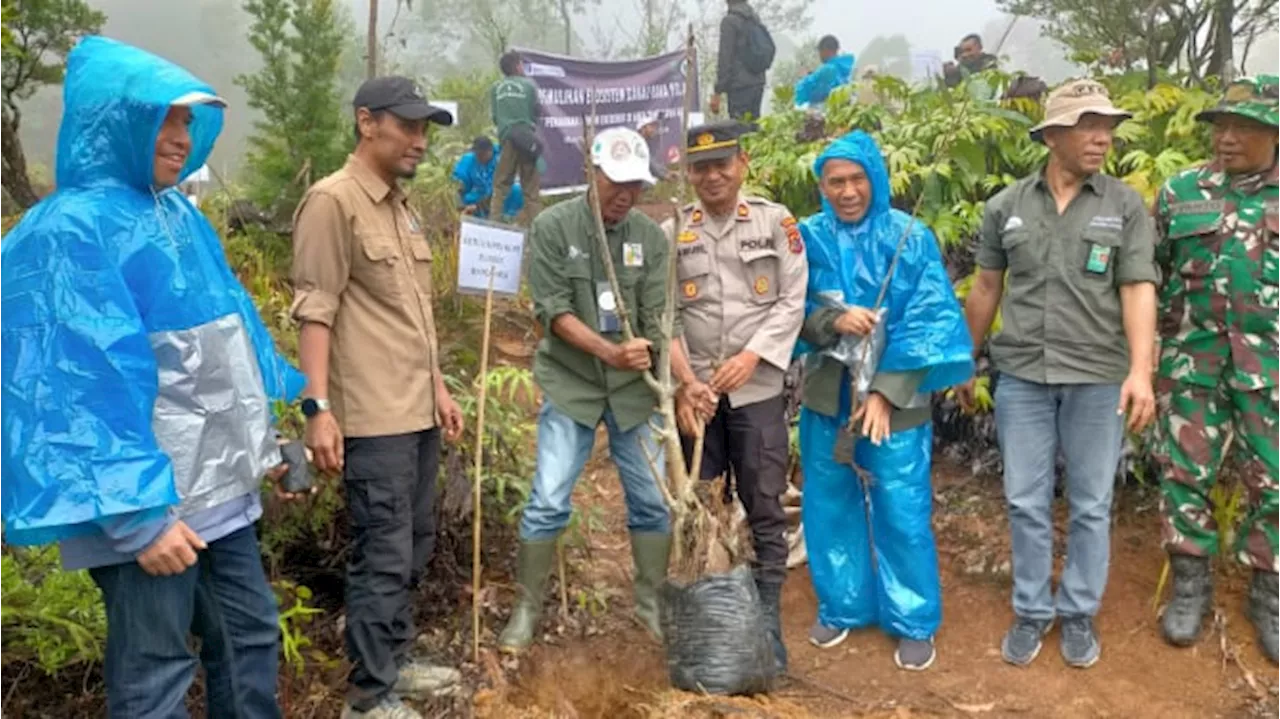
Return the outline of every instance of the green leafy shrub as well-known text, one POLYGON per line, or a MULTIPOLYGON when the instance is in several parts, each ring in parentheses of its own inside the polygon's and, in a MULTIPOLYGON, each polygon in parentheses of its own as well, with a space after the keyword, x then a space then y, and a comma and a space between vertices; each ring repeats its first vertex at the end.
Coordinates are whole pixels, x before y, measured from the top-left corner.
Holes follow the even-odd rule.
POLYGON ((3 629, 3 663, 7 665, 20 662, 33 663, 50 676, 74 666, 101 660, 106 637, 106 617, 99 590, 86 571, 67 572, 60 569, 58 549, 55 545, 28 549, 6 548, 0 558, 0 625, 3 629))

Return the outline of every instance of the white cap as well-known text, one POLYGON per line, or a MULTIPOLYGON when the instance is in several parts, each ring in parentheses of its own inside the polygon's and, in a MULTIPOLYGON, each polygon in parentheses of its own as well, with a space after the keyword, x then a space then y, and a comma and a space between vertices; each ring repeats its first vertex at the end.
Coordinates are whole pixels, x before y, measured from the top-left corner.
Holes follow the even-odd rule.
POLYGON ((181 95, 170 103, 171 106, 189 106, 205 104, 212 105, 223 108, 227 107, 227 102, 222 98, 207 92, 199 91, 193 91, 181 95))
POLYGON ((646 141, 637 131, 628 128, 616 127, 604 130, 596 136, 591 151, 591 162, 604 173, 611 181, 622 184, 640 181, 652 186, 657 183, 650 171, 649 164, 649 151, 646 141))

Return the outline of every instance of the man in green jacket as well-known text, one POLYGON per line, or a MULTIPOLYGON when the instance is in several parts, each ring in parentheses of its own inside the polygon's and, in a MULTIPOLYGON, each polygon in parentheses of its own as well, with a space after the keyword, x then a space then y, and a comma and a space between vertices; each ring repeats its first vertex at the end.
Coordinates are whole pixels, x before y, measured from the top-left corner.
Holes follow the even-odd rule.
MULTIPOLYGON (((622 297, 616 297, 607 276, 588 195, 557 204, 535 217, 530 230, 531 261, 529 280, 535 316, 545 330, 534 360, 534 377, 545 398, 538 419, 537 467, 520 526, 521 543, 518 567, 519 599, 500 641, 502 651, 517 652, 532 644, 557 538, 570 519, 572 490, 593 448, 596 428, 603 422, 608 432, 610 454, 617 467, 625 494, 634 563, 636 616, 653 635, 660 636, 658 589, 665 577, 670 546, 669 514, 649 459, 659 472, 664 466, 663 450, 655 442, 648 423, 656 409, 656 397, 641 375, 651 367, 651 354, 662 338, 660 319, 666 302, 668 242, 657 224, 632 208, 646 185, 653 186, 647 143, 638 133, 625 127, 601 131, 591 147, 591 160, 599 171, 594 188, 601 206, 606 236, 622 297), (637 337, 623 340, 623 322, 630 322, 637 337)), ((681 342, 670 343, 685 364, 681 342)))
POLYGON ((1161 408, 1153 457, 1159 469, 1164 515, 1164 541, 1173 569, 1173 597, 1162 618, 1163 634, 1171 644, 1192 645, 1199 636, 1203 616, 1213 607, 1210 559, 1219 548, 1219 537, 1209 496, 1225 456, 1233 454, 1246 494, 1243 526, 1233 550, 1241 563, 1253 569, 1248 608, 1263 650, 1273 663, 1277 658, 1277 508, 1278 502, 1277 399, 1278 393, 1277 318, 1280 251, 1277 247, 1277 130, 1280 125, 1280 82, 1274 74, 1240 79, 1228 87, 1222 103, 1196 117, 1213 125, 1214 161, 1174 176, 1162 188, 1155 207, 1159 238, 1155 255, 1164 278, 1159 297, 1159 329, 1162 346, 1156 378, 1157 398, 1161 408))
POLYGON ((494 178, 491 207, 502 208, 518 175, 525 199, 524 209, 519 216, 519 222, 523 224, 536 215, 540 206, 540 179, 537 165, 543 147, 536 133, 540 111, 536 85, 524 75, 522 60, 518 53, 510 50, 500 58, 500 68, 504 77, 490 89, 491 116, 502 148, 494 178))

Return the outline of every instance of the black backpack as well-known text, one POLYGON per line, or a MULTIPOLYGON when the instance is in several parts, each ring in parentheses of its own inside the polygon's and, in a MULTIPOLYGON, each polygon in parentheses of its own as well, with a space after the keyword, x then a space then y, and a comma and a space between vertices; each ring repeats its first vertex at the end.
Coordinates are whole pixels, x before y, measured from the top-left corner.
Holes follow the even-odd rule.
POLYGON ((774 60, 776 52, 776 47, 769 31, 756 17, 746 18, 747 25, 745 45, 741 63, 750 73, 759 74, 766 72, 771 66, 774 60))

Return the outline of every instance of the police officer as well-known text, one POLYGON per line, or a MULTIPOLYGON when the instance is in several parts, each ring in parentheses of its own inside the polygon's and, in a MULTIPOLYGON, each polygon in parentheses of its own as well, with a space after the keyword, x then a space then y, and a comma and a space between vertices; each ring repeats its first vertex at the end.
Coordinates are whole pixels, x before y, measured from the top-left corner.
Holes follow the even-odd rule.
MULTIPOLYGON (((693 453, 693 438, 700 426, 705 435, 700 476, 709 480, 731 470, 751 527, 756 557, 755 580, 770 625, 778 671, 786 671, 786 652, 780 636, 779 607, 788 551, 784 535, 786 520, 779 498, 786 488, 789 436, 785 415, 784 379, 803 320, 808 267, 796 221, 784 206, 740 193, 749 160, 738 142, 746 127, 729 121, 691 128, 687 137, 688 176, 699 200, 682 208, 682 231, 674 238, 677 255, 677 289, 688 357, 687 365, 678 354, 673 359, 682 386, 676 401, 687 461, 693 453)), ((673 223, 667 223, 668 236, 674 233, 673 223)))

